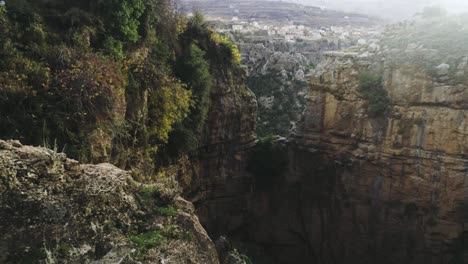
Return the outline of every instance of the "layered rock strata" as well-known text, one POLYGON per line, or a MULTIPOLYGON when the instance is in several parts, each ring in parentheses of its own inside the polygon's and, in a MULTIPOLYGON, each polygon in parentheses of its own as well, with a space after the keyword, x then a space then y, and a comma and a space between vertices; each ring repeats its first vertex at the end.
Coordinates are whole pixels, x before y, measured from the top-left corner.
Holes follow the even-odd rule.
MULTIPOLYGON (((387 63, 384 54, 363 57, 353 53, 330 53, 318 67, 312 79, 308 98, 309 102, 300 130, 292 138, 293 159, 292 172, 286 180, 291 183, 306 183, 310 188, 301 193, 315 202, 306 208, 301 209, 313 248, 311 257, 323 263, 450 263, 456 258, 465 258, 457 245, 462 239, 466 228, 467 174, 468 127, 466 120, 468 96, 465 82, 453 82, 443 71, 432 76, 423 65, 413 62, 402 64, 387 63), (362 74, 370 71, 381 72, 383 88, 388 95, 389 103, 386 114, 380 116, 369 115, 370 102, 364 98, 361 90, 362 74)), ((465 74, 467 69, 461 64, 453 66, 465 74)))
POLYGON ((468 127, 466 120, 468 105, 467 59, 457 41, 465 35, 451 31, 453 44, 440 37, 448 31, 439 29, 453 22, 429 20, 396 26, 384 34, 381 40, 343 52, 328 52, 311 76, 305 112, 296 130, 289 138, 290 168, 281 181, 269 189, 256 192, 251 214, 253 220, 246 229, 244 240, 251 240, 263 246, 276 263, 466 263, 468 259, 466 244, 467 201, 468 127), (434 35, 428 39, 427 32, 434 35))

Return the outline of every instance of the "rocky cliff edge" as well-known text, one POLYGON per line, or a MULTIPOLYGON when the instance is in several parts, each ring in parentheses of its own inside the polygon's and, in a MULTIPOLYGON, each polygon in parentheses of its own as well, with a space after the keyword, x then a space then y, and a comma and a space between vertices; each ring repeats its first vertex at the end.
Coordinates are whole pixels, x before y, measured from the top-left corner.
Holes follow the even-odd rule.
POLYGON ((130 172, 123 171, 110 164, 86 165, 67 158, 64 154, 46 148, 25 146, 16 141, 0 141, 0 240, 0 263, 219 263, 214 245, 194 214, 194 206, 180 197, 176 192, 164 185, 144 185, 134 181, 130 172))

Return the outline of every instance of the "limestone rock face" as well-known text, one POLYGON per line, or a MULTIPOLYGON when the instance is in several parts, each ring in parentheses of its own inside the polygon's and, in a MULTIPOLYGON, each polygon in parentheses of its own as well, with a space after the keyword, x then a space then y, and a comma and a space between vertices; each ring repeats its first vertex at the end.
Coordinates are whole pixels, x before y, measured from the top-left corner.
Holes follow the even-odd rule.
POLYGON ((144 186, 132 180, 129 173, 109 164, 85 165, 69 159, 65 155, 45 148, 25 146, 16 141, 0 141, 0 239, 0 263, 7 263, 218 263, 217 254, 213 243, 193 213, 193 206, 178 196, 169 196, 162 193, 164 186, 144 186))
POLYGON ((252 178, 245 170, 249 151, 255 144, 256 136, 255 132, 256 124, 257 101, 254 95, 244 84, 245 72, 235 72, 221 69, 216 75, 226 77, 216 79, 217 81, 211 95, 211 105, 206 123, 200 149, 181 173, 183 175, 189 175, 190 181, 186 187, 186 195, 196 206, 200 220, 214 238, 236 228, 245 221, 246 209, 251 196, 252 178))
POLYGON ((302 119, 288 139, 290 166, 280 183, 267 190, 257 191, 254 195, 251 216, 252 222, 246 227, 248 240, 258 242, 279 263, 383 263, 387 264, 408 263, 416 264, 455 263, 468 263, 466 228, 467 221, 468 187, 466 180, 468 169, 468 122, 468 70, 465 50, 455 45, 466 35, 454 33, 451 40, 444 38, 446 30, 439 32, 426 21, 422 24, 406 25, 384 32, 381 39, 369 40, 345 51, 325 52, 323 60, 311 74, 306 106, 302 119), (370 80, 377 80, 368 88, 365 84, 370 80), (428 36, 426 32, 441 34, 428 36), (440 45, 440 41, 447 41, 447 45, 440 45))
MULTIPOLYGON (((295 219, 304 224, 296 231, 303 234, 305 240, 311 251, 307 257, 320 263, 453 263, 454 259, 468 260, 458 245, 462 241, 468 219, 467 204, 468 125, 466 121, 468 106, 468 85, 467 81, 442 80, 436 76, 431 76, 425 68, 417 63, 389 64, 384 57, 375 55, 363 58, 354 53, 328 53, 326 58, 317 68, 311 80, 307 107, 302 121, 292 138, 290 147, 294 157, 291 172, 284 180, 291 186, 282 190, 296 190, 301 198, 291 198, 286 204, 303 204, 294 206, 297 214, 295 219), (381 70, 383 88, 388 94, 389 103, 386 114, 376 117, 369 114, 369 104, 360 91, 360 77, 364 72, 381 70)), ((437 67, 440 72, 449 68, 445 65, 437 67)))

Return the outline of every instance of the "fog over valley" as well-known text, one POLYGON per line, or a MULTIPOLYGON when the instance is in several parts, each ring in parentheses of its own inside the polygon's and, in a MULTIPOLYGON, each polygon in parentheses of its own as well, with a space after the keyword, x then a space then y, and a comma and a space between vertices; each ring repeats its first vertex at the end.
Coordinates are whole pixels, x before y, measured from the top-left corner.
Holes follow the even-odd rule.
MULTIPOLYGON (((414 0, 410 1, 404 0, 395 0, 391 1, 379 0, 244 0, 240 1, 228 0, 222 0, 218 2, 236 3, 237 2, 266 2, 270 1, 289 2, 312 6, 316 6, 326 9, 330 9, 349 12, 366 14, 394 21, 404 19, 410 18, 420 11, 425 7, 434 6, 439 6, 445 9, 450 13, 457 13, 468 12, 468 1, 462 0, 414 0)), ((209 1, 207 0, 185 0, 184 2, 200 3, 209 1)))
POLYGON ((310 5, 339 10, 362 13, 381 17, 394 20, 409 18, 424 8, 424 7, 437 5, 442 7, 452 13, 468 12, 468 1, 462 0, 396 0, 391 1, 381 0, 288 0, 286 1, 309 5, 310 5))

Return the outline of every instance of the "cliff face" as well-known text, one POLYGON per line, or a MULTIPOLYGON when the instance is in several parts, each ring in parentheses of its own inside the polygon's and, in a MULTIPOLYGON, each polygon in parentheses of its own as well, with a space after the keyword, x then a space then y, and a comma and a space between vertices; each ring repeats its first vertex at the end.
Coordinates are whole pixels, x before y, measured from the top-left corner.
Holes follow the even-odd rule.
MULTIPOLYGON (((393 64, 387 63, 380 56, 361 58, 356 54, 333 53, 328 55, 325 61, 319 65, 311 82, 308 107, 300 130, 293 138, 295 160, 292 181, 314 181, 318 186, 311 187, 321 202, 305 217, 309 225, 318 225, 321 231, 319 236, 312 240, 320 244, 321 251, 332 253, 341 261, 351 262, 365 259, 364 263, 448 263, 453 260, 455 245, 465 232, 466 213, 467 127, 465 118, 468 98, 466 83, 452 83, 442 70, 432 76, 418 63, 393 64), (381 69, 383 73, 383 89, 387 92, 390 103, 386 117, 371 117, 368 113, 370 103, 364 99, 360 90, 360 74, 373 69, 381 69), (316 167, 302 163, 321 160, 321 164, 316 167), (329 175, 319 172, 324 169, 329 170, 329 175)), ((466 74, 466 64, 454 65, 462 74, 466 74)))
MULTIPOLYGON (((266 191, 256 193, 254 212, 256 221, 249 226, 249 237, 265 247, 278 263, 420 263, 466 263, 467 183, 467 152, 468 148, 466 115, 468 104, 467 59, 456 49, 448 56, 440 56, 447 51, 432 49, 428 43, 412 43, 407 39, 403 48, 390 47, 388 40, 409 37, 387 32, 380 42, 356 48, 349 52, 326 52, 325 60, 318 65, 311 77, 306 109, 301 123, 289 139, 290 169, 279 184, 266 191), (367 80, 376 79, 369 91, 365 89, 367 80)), ((432 34, 434 29, 425 29, 432 34)), ((434 42, 441 39, 431 38, 434 42)))
POLYGON ((193 205, 180 197, 173 190, 162 184, 146 185, 133 181, 130 173, 121 170, 109 164, 85 165, 69 159, 64 155, 45 148, 22 146, 18 141, 0 141, 0 228, 2 235, 0 239, 1 263, 138 263, 162 262, 167 263, 219 263, 214 245, 194 214, 193 205))
POLYGON ((220 69, 216 76, 224 76, 217 79, 211 95, 211 104, 200 147, 196 156, 192 158, 186 171, 182 173, 191 177, 190 183, 187 187, 187 197, 196 204, 198 216, 213 238, 239 227, 244 221, 252 186, 252 178, 245 170, 249 150, 255 143, 256 111, 257 103, 253 94, 243 83, 244 73, 239 70, 225 69, 220 69))

